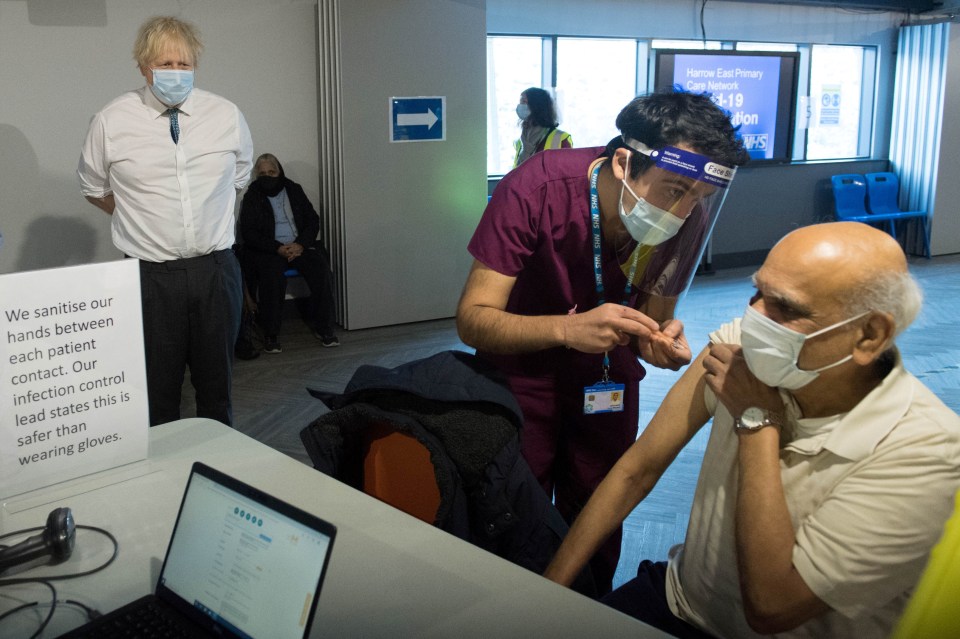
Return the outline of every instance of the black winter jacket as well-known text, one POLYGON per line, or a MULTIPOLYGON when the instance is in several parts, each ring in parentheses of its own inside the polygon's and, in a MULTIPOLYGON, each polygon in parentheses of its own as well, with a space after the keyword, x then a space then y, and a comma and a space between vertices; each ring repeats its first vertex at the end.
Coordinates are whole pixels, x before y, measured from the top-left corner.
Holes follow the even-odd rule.
MULTIPOLYGON (((301 438, 315 468, 360 490, 362 483, 363 432, 368 423, 387 421, 398 430, 413 436, 429 450, 442 499, 434 525, 538 574, 543 572, 569 528, 543 490, 520 453, 521 410, 505 382, 491 368, 469 352, 447 351, 391 369, 367 365, 359 367, 341 395, 310 390, 331 409, 301 431, 301 438)), ((590 596, 596 593, 587 569, 573 588, 590 596)))
MULTIPOLYGON (((258 182, 254 181, 250 185, 242 200, 239 216, 239 224, 242 240, 245 247, 260 252, 275 254, 282 243, 275 239, 275 221, 273 209, 266 194, 261 190, 258 182)), ((300 185, 284 177, 283 180, 297 229, 297 236, 294 241, 307 249, 314 246, 320 227, 320 217, 300 185)))

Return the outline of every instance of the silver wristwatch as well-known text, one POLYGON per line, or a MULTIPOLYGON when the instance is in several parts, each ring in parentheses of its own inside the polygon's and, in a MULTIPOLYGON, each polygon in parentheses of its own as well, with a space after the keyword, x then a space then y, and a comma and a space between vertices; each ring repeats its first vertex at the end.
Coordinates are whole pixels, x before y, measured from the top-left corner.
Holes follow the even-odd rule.
POLYGON ((768 426, 782 427, 783 421, 782 416, 778 413, 757 407, 747 407, 739 417, 735 419, 734 426, 736 430, 749 431, 755 431, 768 426))

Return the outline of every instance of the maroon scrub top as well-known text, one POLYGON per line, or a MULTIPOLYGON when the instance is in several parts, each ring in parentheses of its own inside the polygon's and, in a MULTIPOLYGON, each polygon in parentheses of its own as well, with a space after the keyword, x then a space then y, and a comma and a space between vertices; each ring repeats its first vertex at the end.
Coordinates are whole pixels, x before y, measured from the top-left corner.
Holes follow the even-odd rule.
MULTIPOLYGON (((506 307, 507 312, 522 315, 556 315, 589 311, 598 305, 593 263, 588 171, 591 163, 603 154, 603 147, 543 151, 537 154, 503 178, 496 188, 468 247, 473 257, 494 271, 517 278, 506 307)), ((509 375, 541 377, 569 376, 576 369, 580 387, 601 380, 603 354, 587 354, 560 347, 538 352, 518 355, 499 355, 480 353, 509 375)), ((605 302, 623 302, 626 280, 614 250, 604 240, 601 255, 605 302)), ((610 352, 612 380, 628 386, 643 378, 645 371, 628 347, 618 347, 610 352)), ((635 302, 635 291, 630 301, 635 302)))

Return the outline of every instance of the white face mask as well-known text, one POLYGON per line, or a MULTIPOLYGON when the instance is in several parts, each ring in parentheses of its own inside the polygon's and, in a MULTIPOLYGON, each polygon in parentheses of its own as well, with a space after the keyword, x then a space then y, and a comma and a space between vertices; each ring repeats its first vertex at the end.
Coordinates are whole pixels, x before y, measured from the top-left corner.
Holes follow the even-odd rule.
POLYGON ((619 214, 621 220, 634 240, 641 244, 649 246, 656 246, 675 236, 685 221, 665 210, 659 208, 636 195, 627 183, 625 178, 629 165, 629 154, 628 154, 619 202, 619 214), (624 188, 637 200, 630 212, 626 212, 623 203, 623 192, 624 188))
POLYGON ((519 119, 524 120, 528 118, 530 114, 530 110, 529 106, 525 103, 519 103, 516 108, 516 113, 519 119))
POLYGON ((816 379, 820 372, 842 364, 852 359, 851 354, 833 363, 814 370, 802 370, 797 365, 798 358, 806 340, 825 333, 867 315, 870 310, 807 335, 782 326, 753 308, 749 305, 741 321, 741 345, 744 358, 751 373, 760 381, 768 386, 792 390, 799 389, 816 379))

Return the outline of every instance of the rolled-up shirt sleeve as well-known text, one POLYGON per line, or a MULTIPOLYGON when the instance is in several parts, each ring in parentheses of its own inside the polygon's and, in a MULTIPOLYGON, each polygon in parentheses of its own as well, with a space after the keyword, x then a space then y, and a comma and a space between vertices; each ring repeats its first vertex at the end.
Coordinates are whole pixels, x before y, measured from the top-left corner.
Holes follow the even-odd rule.
POLYGON ((107 154, 108 146, 102 114, 98 114, 93 117, 85 140, 83 144, 77 172, 82 194, 87 197, 102 198, 112 193, 109 177, 109 160, 107 154))
POLYGON ((239 109, 237 109, 237 130, 239 138, 239 144, 237 156, 234 187, 239 191, 248 184, 253 167, 253 148, 252 137, 245 119, 239 109))

